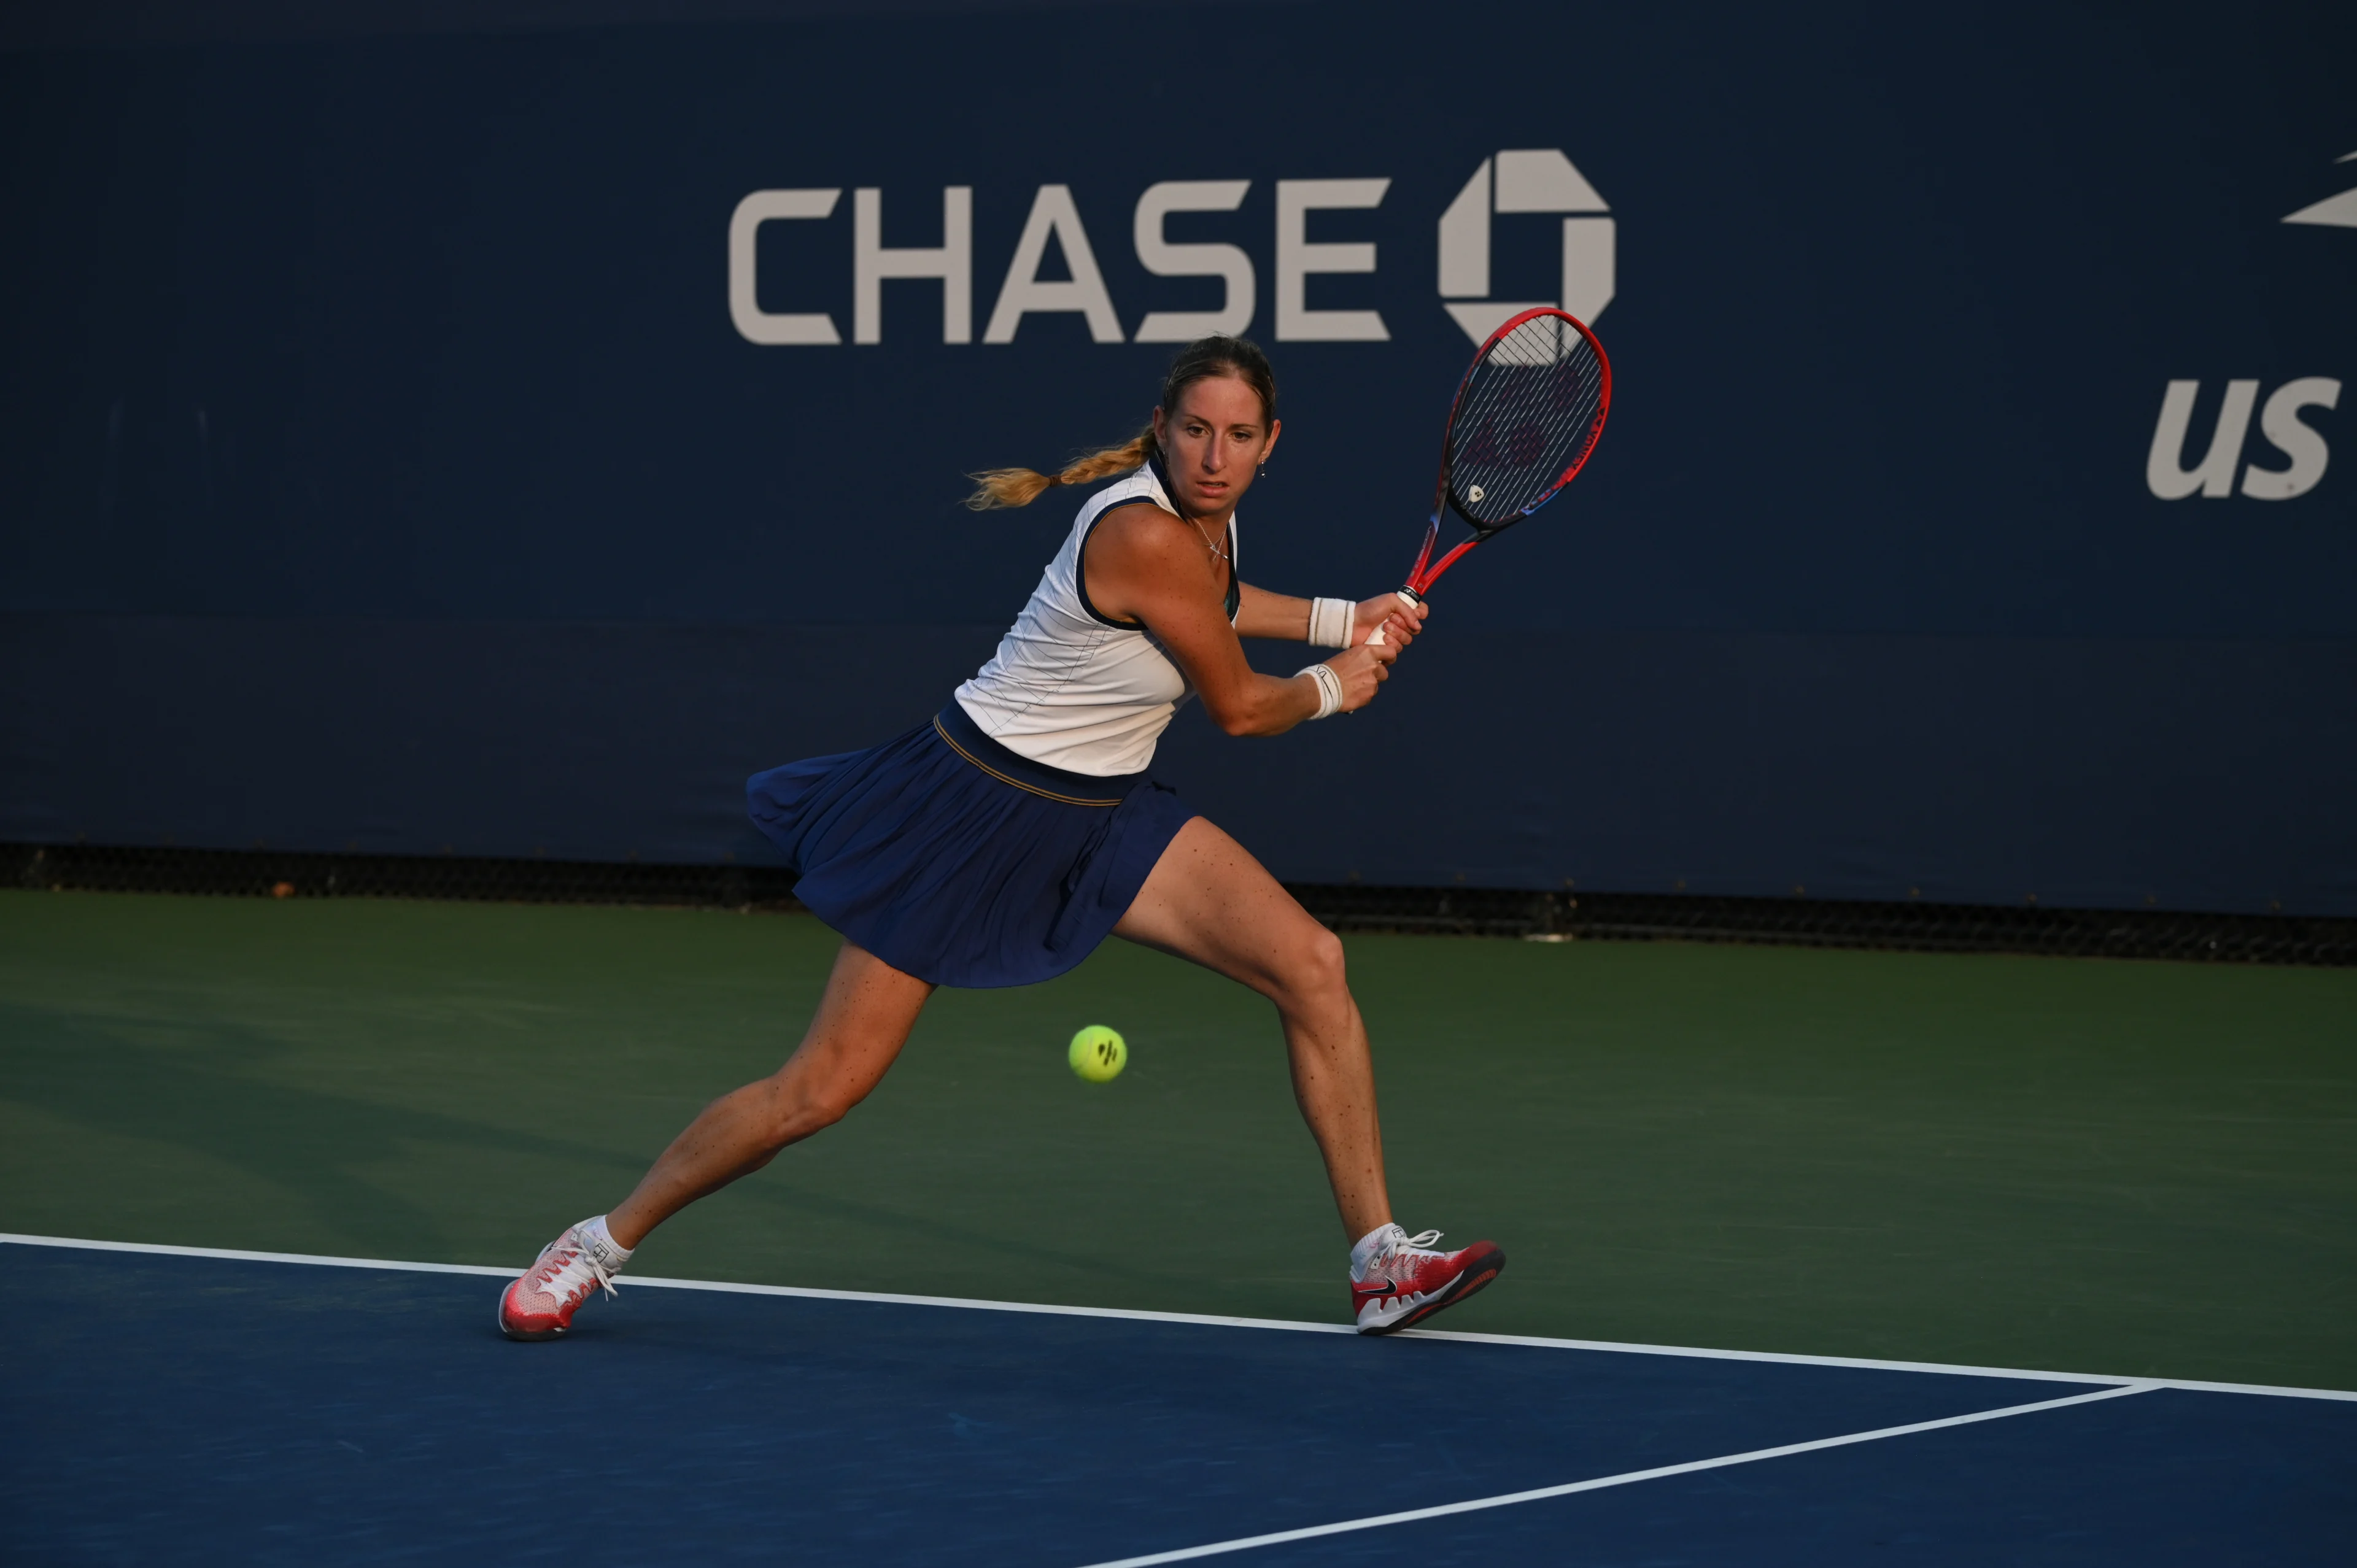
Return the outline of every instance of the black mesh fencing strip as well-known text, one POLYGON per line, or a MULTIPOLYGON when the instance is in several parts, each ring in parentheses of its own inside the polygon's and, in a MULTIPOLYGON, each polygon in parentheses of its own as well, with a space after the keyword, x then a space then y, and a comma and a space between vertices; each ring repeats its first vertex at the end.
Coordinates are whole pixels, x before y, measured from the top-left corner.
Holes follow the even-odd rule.
POLYGON ((1986 952, 2342 967, 2357 965, 2357 918, 2276 914, 1983 905, 1657 893, 1287 885, 1311 913, 1334 929, 1517 938, 1528 940, 1674 940, 1922 951, 1986 952))
POLYGON ((388 897, 418 899, 797 909, 791 875, 781 867, 436 856, 131 846, 8 844, 0 848, 0 863, 16 872, 6 882, 20 887, 269 897, 388 897))
MULTIPOLYGON (((1334 929, 1511 938, 1542 941, 1663 940, 1955 952, 1992 952, 2327 966, 2357 966, 2357 918, 2147 909, 2118 910, 1620 892, 1290 884, 1288 889, 1312 915, 1334 929)), ((723 908, 754 912, 798 912, 790 874, 777 866, 592 862, 18 843, 0 844, 0 885, 29 889, 297 898, 371 897, 723 908)))

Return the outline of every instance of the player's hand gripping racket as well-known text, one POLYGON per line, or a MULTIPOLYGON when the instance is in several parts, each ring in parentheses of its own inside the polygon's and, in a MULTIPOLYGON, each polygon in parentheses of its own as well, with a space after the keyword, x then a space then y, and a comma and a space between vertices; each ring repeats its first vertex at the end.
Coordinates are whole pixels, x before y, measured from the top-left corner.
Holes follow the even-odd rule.
MULTIPOLYGON (((1610 401, 1610 368, 1603 349, 1587 326, 1562 310, 1540 306, 1506 321, 1481 347, 1461 381, 1450 411, 1433 511, 1422 549, 1398 597, 1413 607, 1445 572, 1476 545, 1530 515, 1549 500, 1580 471, 1600 435, 1610 401), (1474 532, 1434 561, 1444 516, 1452 510, 1474 532)), ((1372 645, 1386 640, 1381 625, 1366 639, 1372 645)))

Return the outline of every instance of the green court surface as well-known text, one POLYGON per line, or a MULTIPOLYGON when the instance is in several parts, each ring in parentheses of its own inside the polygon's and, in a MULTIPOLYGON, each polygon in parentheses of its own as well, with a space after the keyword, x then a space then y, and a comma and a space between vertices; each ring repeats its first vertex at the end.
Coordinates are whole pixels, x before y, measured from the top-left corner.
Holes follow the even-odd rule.
MULTIPOLYGON (((2357 1389, 2357 972, 2024 958, 1365 936, 1349 939, 1354 984, 1375 1035, 1394 1196, 1403 1223, 1501 1240, 1512 1267, 1444 1326, 1596 1338, 2357 1389)), ((799 1036, 835 942, 809 917, 635 909, 0 892, 0 1231, 517 1265, 566 1222, 610 1206, 702 1101, 776 1065, 799 1036)), ((1264 1003, 1214 977, 1114 941, 1064 981, 1023 991, 941 993, 893 1075, 851 1120, 683 1217, 642 1249, 634 1273, 1340 1321, 1344 1248, 1264 1003), (1064 1064, 1065 1039, 1088 1022, 1121 1027, 1134 1058, 1112 1085, 1082 1084, 1064 1064)))

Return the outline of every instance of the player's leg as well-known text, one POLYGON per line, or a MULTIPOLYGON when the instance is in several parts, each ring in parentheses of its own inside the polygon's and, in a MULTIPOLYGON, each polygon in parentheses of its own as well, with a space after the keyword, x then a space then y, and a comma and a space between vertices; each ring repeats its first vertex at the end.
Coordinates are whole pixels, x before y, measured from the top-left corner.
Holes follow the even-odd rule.
POLYGON ((599 1286, 607 1288, 633 1249, 661 1222, 696 1199, 766 1165, 780 1150, 837 1122, 874 1090, 900 1051, 932 987, 846 941, 839 952, 817 1011, 801 1045, 778 1073, 715 1100, 664 1151, 625 1202, 609 1213, 571 1227, 501 1296, 499 1322, 515 1338, 553 1338, 568 1331, 575 1310, 599 1286))
POLYGON ((1346 980, 1342 944, 1306 912, 1240 844, 1202 818, 1189 821, 1169 845, 1114 932, 1127 939, 1195 961, 1259 991, 1276 1005, 1287 1045, 1297 1098, 1324 1158, 1346 1233, 1354 1239, 1349 1276, 1353 1316, 1362 1333, 1388 1333, 1412 1326, 1482 1288, 1503 1269, 1504 1253, 1489 1240, 1451 1251, 1435 1250, 1438 1231, 1409 1236, 1391 1219, 1367 1031, 1346 980))
POLYGON ((627 1199, 608 1217, 608 1229, 621 1247, 635 1248, 655 1227, 688 1204, 765 1165, 782 1149, 838 1122, 870 1093, 897 1058, 933 986, 890 966, 846 940, 839 952, 822 999, 802 1044, 778 1072, 715 1100, 666 1149, 627 1199))
POLYGON ((1297 1101, 1321 1151, 1345 1230, 1353 1240, 1391 1221, 1367 1030, 1347 985, 1342 943, 1309 915, 1243 846, 1203 817, 1188 822, 1164 853, 1114 932, 1127 940, 1181 957, 1242 983, 1275 1004, 1286 1038, 1297 1101))

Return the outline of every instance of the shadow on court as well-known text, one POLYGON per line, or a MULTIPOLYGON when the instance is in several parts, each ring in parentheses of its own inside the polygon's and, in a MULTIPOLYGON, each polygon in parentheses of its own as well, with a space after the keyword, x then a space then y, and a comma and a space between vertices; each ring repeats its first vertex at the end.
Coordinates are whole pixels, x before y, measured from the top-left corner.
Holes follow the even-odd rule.
MULTIPOLYGON (((296 1053, 282 1040, 217 1021, 198 1024, 142 1019, 104 1025, 73 1015, 0 1004, 0 1036, 12 1041, 12 1069, 0 1098, 98 1136, 178 1151, 212 1167, 235 1171, 362 1256, 398 1246, 429 1257, 452 1257, 467 1251, 444 1225, 449 1208, 411 1201, 402 1177, 420 1166, 481 1169, 486 1204, 515 1185, 500 1176, 501 1168, 565 1172, 583 1193, 619 1195, 634 1185, 646 1162, 589 1143, 368 1099, 307 1090, 271 1076, 296 1053)), ((782 1172, 737 1196, 778 1211, 782 1226, 814 1213, 912 1250, 965 1237, 962 1227, 799 1183, 782 1172)), ((1036 1238, 1008 1233, 997 1244, 1013 1258, 1150 1286, 1162 1276, 1113 1258, 1059 1249, 1036 1238)))

